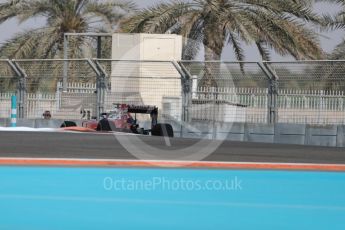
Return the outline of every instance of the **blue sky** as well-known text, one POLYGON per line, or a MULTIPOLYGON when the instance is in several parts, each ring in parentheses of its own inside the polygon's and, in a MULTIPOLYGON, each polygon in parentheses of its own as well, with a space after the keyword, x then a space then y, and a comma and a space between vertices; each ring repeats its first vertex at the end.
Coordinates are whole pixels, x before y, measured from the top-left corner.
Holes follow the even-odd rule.
MULTIPOLYGON (((0 41, 1 43, 10 38, 16 33, 24 30, 29 28, 38 27, 44 24, 44 20, 41 18, 37 18, 28 21, 20 25, 19 26, 17 20, 13 19, 1 24, 0 27, 0 41)), ((327 33, 323 33, 320 37, 321 44, 323 48, 326 52, 331 52, 337 44, 339 44, 345 36, 345 31, 341 30, 338 30, 327 33)), ((326 13, 333 13, 338 11, 340 7, 324 3, 320 3, 316 5, 315 10, 319 12, 326 13)), ((261 59, 258 53, 254 47, 246 46, 245 49, 246 60, 251 61, 257 61, 261 59)), ((223 60, 235 60, 231 47, 226 47, 223 54, 223 60)), ((163 0, 149 0, 141 1, 137 0, 136 3, 141 7, 146 7, 151 5, 155 3, 161 2, 163 0)), ((276 54, 272 53, 272 58, 275 60, 292 60, 292 57, 282 57, 276 54)), ((202 54, 198 55, 201 59, 202 54)), ((4 2, 4 0, 0 0, 0 2, 4 2)))

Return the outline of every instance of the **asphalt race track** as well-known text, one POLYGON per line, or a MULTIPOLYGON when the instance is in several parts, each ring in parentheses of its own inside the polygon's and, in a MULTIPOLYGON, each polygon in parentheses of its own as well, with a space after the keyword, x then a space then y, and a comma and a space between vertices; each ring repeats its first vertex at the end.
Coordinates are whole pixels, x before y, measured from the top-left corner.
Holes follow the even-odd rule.
MULTIPOLYGON (((67 158, 90 159, 137 159, 139 158, 129 153, 119 142, 113 134, 79 133, 71 133, 59 132, 55 133, 49 132, 0 132, 0 157, 23 158, 67 158)), ((224 141, 212 154, 201 160, 208 161, 237 162, 260 162, 283 163, 306 163, 329 164, 345 164, 345 149, 341 148, 334 148, 309 146, 257 143, 239 142, 224 141)), ((181 149, 182 153, 184 148, 197 144, 198 140, 174 138, 169 140, 171 146, 167 146, 165 138, 144 136, 140 136, 139 139, 149 146, 164 150, 177 150, 181 149)), ((117 134, 130 140, 139 137, 134 135, 117 134)), ((157 155, 154 160, 161 160, 161 156, 157 155)), ((169 157, 174 160, 174 155, 169 157)))

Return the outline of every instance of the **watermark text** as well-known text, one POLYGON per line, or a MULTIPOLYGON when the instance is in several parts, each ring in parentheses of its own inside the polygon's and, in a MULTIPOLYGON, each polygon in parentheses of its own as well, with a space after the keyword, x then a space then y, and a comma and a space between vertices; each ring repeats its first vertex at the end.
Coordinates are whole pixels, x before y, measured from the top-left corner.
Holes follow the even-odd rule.
POLYGON ((157 190, 176 191, 241 191, 243 188, 243 182, 237 177, 221 180, 216 179, 208 180, 195 180, 184 178, 173 179, 166 177, 154 177, 146 179, 117 178, 115 177, 105 177, 103 180, 103 186, 105 190, 110 191, 153 191, 157 190))

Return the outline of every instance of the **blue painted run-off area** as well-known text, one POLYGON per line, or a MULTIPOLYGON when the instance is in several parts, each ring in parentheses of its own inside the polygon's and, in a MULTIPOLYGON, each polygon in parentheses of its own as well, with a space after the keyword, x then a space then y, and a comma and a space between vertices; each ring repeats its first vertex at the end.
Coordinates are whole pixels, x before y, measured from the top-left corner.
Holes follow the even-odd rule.
POLYGON ((47 229, 51 230, 62 229, 222 229, 345 229, 345 173, 317 172, 218 170, 172 169, 138 169, 116 168, 55 168, 33 167, 0 167, 0 229, 33 230, 47 229))

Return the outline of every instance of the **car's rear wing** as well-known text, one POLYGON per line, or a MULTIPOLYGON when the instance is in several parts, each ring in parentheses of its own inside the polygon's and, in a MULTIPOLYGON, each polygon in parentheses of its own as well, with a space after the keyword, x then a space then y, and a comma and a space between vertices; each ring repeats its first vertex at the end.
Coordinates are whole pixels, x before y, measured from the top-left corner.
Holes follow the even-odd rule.
POLYGON ((128 112, 131 113, 135 113, 150 114, 154 113, 158 114, 158 108, 156 106, 142 105, 128 105, 128 112))

